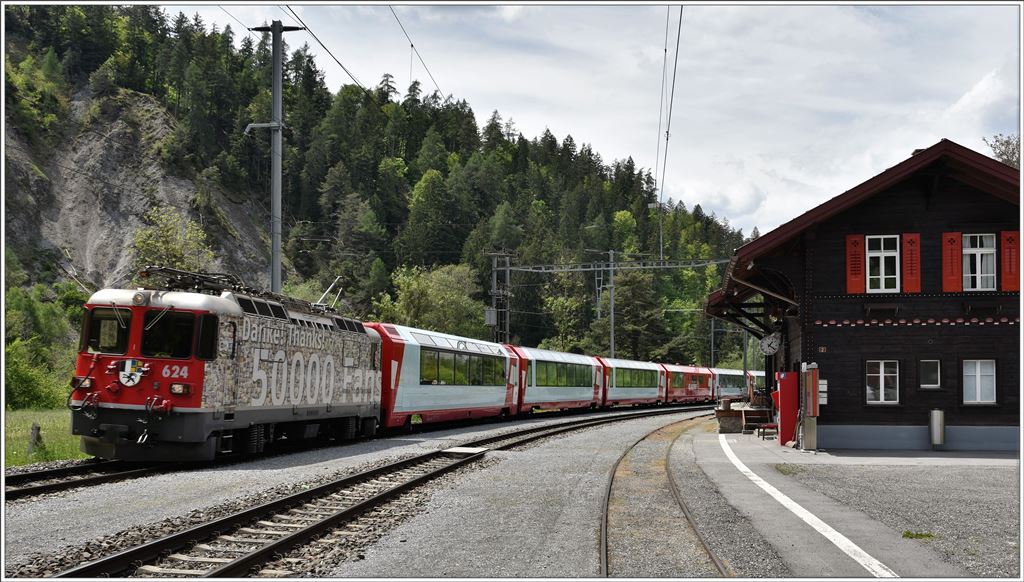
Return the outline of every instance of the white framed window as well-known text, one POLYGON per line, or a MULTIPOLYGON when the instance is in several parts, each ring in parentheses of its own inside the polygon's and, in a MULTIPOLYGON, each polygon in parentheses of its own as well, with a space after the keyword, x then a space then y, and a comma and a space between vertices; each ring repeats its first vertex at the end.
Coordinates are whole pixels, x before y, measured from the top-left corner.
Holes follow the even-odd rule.
POLYGON ((933 389, 941 388, 941 360, 920 360, 920 388, 933 389))
POLYGON ((963 239, 963 291, 996 291, 996 234, 964 234, 963 239))
POLYGON ((894 293, 900 291, 900 266, 899 235, 881 235, 879 236, 866 236, 867 280, 867 293, 894 293))
POLYGON ((995 360, 963 360, 963 404, 996 403, 995 386, 995 360))
POLYGON ((899 360, 867 360, 866 365, 866 387, 868 403, 882 403, 887 404, 899 402, 899 360))

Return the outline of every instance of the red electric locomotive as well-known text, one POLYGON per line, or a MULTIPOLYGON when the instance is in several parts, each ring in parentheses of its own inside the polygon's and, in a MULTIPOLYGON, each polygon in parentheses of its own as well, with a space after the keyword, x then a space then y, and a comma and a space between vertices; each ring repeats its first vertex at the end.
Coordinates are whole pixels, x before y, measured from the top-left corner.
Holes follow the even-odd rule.
POLYGON ((81 450, 100 457, 133 460, 204 460, 226 452, 260 452, 269 440, 327 435, 346 437, 375 432, 380 400, 379 337, 359 322, 339 317, 321 307, 244 287, 238 279, 223 275, 203 275, 153 267, 149 272, 167 278, 169 289, 105 289, 96 293, 87 301, 80 349, 68 403, 72 411, 72 433, 81 436, 81 450))

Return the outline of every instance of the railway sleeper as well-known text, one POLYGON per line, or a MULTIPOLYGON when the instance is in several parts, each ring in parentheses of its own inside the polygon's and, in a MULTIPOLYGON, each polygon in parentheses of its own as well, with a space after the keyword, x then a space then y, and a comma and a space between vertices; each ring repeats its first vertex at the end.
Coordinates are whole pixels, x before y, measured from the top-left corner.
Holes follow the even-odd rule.
POLYGON ((149 574, 165 576, 190 577, 198 577, 205 576, 209 571, 208 569, 204 570, 181 569, 175 568, 167 568, 151 565, 143 565, 138 568, 137 571, 145 574, 149 574))
POLYGON ((221 547, 214 547, 208 544, 197 544, 192 548, 209 552, 244 554, 250 553, 250 549, 221 547))
POLYGON ((234 560, 228 558, 222 558, 202 556, 192 556, 181 554, 172 554, 167 557, 169 558, 186 562, 194 562, 216 564, 229 563, 234 560))
POLYGON ((300 529, 307 527, 307 524, 303 524, 281 523, 279 522, 265 521, 262 520, 257 522, 258 525, 262 525, 270 527, 282 527, 300 529))
MULTIPOLYGON (((291 532, 285 531, 254 528, 244 527, 237 530, 240 533, 245 533, 270 536, 281 536, 290 535, 291 532)), ((273 540, 265 540, 269 542, 273 540)))

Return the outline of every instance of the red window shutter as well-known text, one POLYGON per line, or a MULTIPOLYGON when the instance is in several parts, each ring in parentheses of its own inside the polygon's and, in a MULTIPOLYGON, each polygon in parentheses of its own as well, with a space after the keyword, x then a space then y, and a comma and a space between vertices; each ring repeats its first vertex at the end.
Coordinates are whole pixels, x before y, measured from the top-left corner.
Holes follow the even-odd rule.
POLYGON ((1000 274, 1002 291, 1020 291, 1020 270, 1019 239, 1020 233, 1016 231, 1003 231, 1001 234, 1001 270, 1000 274))
POLYGON ((902 242, 902 290, 906 293, 921 293, 920 253, 920 233, 904 233, 901 238, 902 242))
POLYGON ((847 293, 852 294, 861 294, 865 293, 866 270, 865 265, 865 235, 846 235, 846 269, 847 293))
POLYGON ((963 291, 962 270, 963 253, 962 246, 962 236, 960 232, 947 232, 942 234, 942 291, 947 292, 959 292, 963 291))

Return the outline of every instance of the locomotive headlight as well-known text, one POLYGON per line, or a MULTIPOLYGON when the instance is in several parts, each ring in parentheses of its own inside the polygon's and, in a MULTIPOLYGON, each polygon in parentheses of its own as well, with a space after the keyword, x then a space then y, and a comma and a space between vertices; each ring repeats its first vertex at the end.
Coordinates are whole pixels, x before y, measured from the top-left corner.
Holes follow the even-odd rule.
POLYGON ((93 384, 93 379, 89 377, 82 377, 74 376, 71 381, 72 388, 91 388, 93 384))
POLYGON ((146 305, 148 298, 147 294, 140 292, 136 292, 132 298, 132 304, 138 306, 146 305))
POLYGON ((190 385, 182 383, 172 383, 169 389, 171 394, 176 395, 186 395, 190 393, 190 385))

